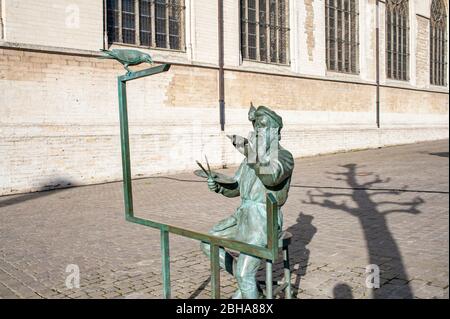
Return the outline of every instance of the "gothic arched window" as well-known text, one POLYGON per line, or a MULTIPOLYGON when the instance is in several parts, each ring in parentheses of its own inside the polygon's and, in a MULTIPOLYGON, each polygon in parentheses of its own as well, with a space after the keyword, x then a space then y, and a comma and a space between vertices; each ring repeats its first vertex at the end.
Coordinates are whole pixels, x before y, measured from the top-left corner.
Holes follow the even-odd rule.
POLYGON ((447 18, 445 5, 442 0, 433 0, 431 4, 430 27, 430 84, 444 86, 446 85, 446 68, 447 64, 446 57, 447 47, 446 30, 447 18))
POLYGON ((326 18, 326 57, 328 70, 333 71, 349 73, 358 73, 358 13, 357 0, 326 0, 325 8, 326 18))
POLYGON ((408 80, 409 68, 409 0, 387 0, 386 4, 386 73, 388 78, 399 80, 408 80))

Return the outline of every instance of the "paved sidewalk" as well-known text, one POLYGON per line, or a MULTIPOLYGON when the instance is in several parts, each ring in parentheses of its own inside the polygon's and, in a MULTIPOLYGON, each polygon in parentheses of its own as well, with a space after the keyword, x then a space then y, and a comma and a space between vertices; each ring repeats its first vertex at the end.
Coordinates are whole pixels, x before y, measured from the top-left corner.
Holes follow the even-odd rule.
MULTIPOLYGON (((285 228, 295 235, 291 249, 292 280, 296 298, 448 298, 449 268, 449 175, 448 140, 307 158, 297 160, 289 199, 283 210, 285 228), (381 289, 367 289, 365 267, 373 263, 380 268, 381 289)), ((162 294, 159 245, 159 233, 155 230, 126 222, 123 213, 122 183, 107 184, 30 194, 0 197, 0 298, 160 298, 162 294), (66 268, 70 264, 78 265, 81 272, 81 286, 78 290, 65 288, 66 268)), ((219 220, 232 214, 240 199, 228 199, 208 191, 206 183, 191 173, 157 177, 135 181, 134 190, 136 215, 206 232, 219 220)), ((200 253, 198 242, 177 236, 171 236, 171 271, 173 298, 210 298, 209 260, 200 253)), ((222 297, 230 297, 236 287, 235 278, 223 273, 221 277, 222 297)), ((281 276, 281 264, 274 266, 275 276, 281 276)), ((232 175, 233 168, 224 171, 232 175)), ((262 269, 259 277, 265 278, 262 269)))

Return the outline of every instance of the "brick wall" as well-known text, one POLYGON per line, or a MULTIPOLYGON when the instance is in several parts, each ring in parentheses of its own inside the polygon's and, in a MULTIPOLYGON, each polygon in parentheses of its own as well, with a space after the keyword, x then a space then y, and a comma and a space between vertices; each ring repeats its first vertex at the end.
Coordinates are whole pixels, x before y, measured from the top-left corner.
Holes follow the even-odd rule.
MULTIPOLYGON (((284 118, 282 144, 299 156, 444 138, 448 137, 448 88, 431 88, 428 83, 428 30, 427 21, 429 1, 412 1, 412 32, 417 32, 411 47, 413 79, 407 82, 386 81, 384 73, 384 5, 380 2, 380 55, 382 84, 389 86, 381 88, 381 129, 376 129, 375 84, 375 40, 376 12, 375 0, 360 0, 360 74, 348 75, 326 72, 325 47, 324 0, 290 0, 290 65, 282 66, 240 61, 238 1, 224 1, 226 132, 220 132, 218 100, 217 2, 208 0, 186 0, 186 52, 141 49, 151 53, 155 60, 176 63, 168 73, 129 83, 128 90, 133 173, 135 177, 196 169, 195 160, 207 154, 213 166, 230 165, 240 162, 241 157, 229 143, 225 135, 235 133, 246 136, 251 127, 246 117, 250 102, 274 107, 284 118)), ((121 171, 116 76, 123 73, 123 68, 115 61, 95 59, 95 51, 103 47, 102 1, 25 1, 3 0, 1 8, 5 39, 0 39, 0 195, 72 185, 121 180, 121 171), (79 7, 79 23, 76 27, 75 9, 73 2, 79 7)))
MULTIPOLYGON (((235 71, 226 71, 226 132, 219 132, 217 95, 217 69, 211 68, 176 65, 167 73, 130 83, 128 89, 133 175, 137 177, 154 174, 196 169, 195 160, 207 154, 213 166, 237 164, 242 158, 230 145, 224 134, 236 133, 246 136, 251 127, 246 117, 249 101, 274 107, 284 118, 286 128, 283 132, 282 144, 298 156, 448 137, 447 107, 448 97, 442 94, 430 94, 393 89, 390 95, 398 95, 399 108, 384 116, 387 122, 396 124, 379 130, 375 129, 374 86, 305 79, 235 71), (401 119, 395 117, 395 112, 403 112, 401 119), (428 98, 424 106, 416 102, 428 98)), ((122 67, 114 61, 69 55, 32 52, 14 49, 0 49, 0 103, 2 112, 0 120, 0 195, 58 187, 121 180, 121 171, 116 76, 123 73, 122 67)), ((382 105, 389 105, 390 101, 383 100, 382 105)))
POLYGON ((60 0, 56 1, 52 0, 26 1, 14 0, 3 0, 4 10, 5 39, 9 42, 52 46, 59 47, 92 50, 97 50, 103 47, 103 5, 101 0, 79 0, 75 1, 69 0, 60 0))
POLYGON ((429 20, 421 16, 417 16, 417 31, 416 54, 416 82, 417 86, 423 88, 428 87, 430 83, 429 78, 429 71, 430 67, 429 58, 430 58, 429 51, 430 44, 429 39, 430 36, 429 31, 429 20))
POLYGON ((275 108, 289 110, 336 112, 367 112, 375 102, 374 97, 374 88, 373 86, 326 81, 252 73, 234 72, 229 72, 226 78, 226 90, 228 94, 228 103, 230 107, 240 107, 248 105, 252 102, 258 105, 265 103, 275 108), (347 99, 351 93, 352 102, 350 104, 347 99))

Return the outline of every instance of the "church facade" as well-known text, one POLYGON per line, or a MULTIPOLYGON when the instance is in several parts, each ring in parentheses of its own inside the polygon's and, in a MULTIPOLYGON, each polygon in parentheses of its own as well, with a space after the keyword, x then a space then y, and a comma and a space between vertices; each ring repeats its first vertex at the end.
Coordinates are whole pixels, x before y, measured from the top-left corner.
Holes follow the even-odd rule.
POLYGON ((214 167, 238 164, 241 159, 227 138, 227 134, 246 135, 252 129, 246 115, 251 103, 271 107, 284 118, 281 143, 297 157, 448 138, 448 0, 110 0, 32 1, 0 0, 0 195, 122 180, 117 89, 117 76, 126 72, 117 61, 100 59, 100 49, 129 48, 149 53, 155 62, 173 64, 168 72, 131 83, 128 90, 132 170, 133 176, 138 177, 196 169, 195 160, 207 156, 214 167))

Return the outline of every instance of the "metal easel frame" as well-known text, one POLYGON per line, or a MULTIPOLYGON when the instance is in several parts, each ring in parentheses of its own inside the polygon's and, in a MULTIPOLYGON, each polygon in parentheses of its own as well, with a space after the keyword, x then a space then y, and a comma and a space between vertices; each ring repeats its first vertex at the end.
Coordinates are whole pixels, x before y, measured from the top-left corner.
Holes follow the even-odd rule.
POLYGON ((278 255, 278 238, 279 234, 278 227, 278 205, 276 199, 272 194, 268 193, 266 197, 267 209, 267 247, 262 247, 206 234, 175 226, 141 218, 135 216, 133 207, 132 181, 130 155, 127 102, 126 83, 130 81, 166 72, 170 69, 171 64, 163 64, 158 66, 135 72, 131 72, 118 77, 118 87, 120 122, 121 150, 122 158, 123 181, 125 212, 125 217, 127 221, 160 230, 162 265, 163 289, 163 296, 166 300, 171 297, 170 270, 169 233, 175 234, 210 244, 211 248, 211 284, 212 298, 216 299, 220 299, 220 281, 219 248, 226 248, 261 258, 266 260, 266 295, 268 299, 273 298, 272 265, 278 255))

